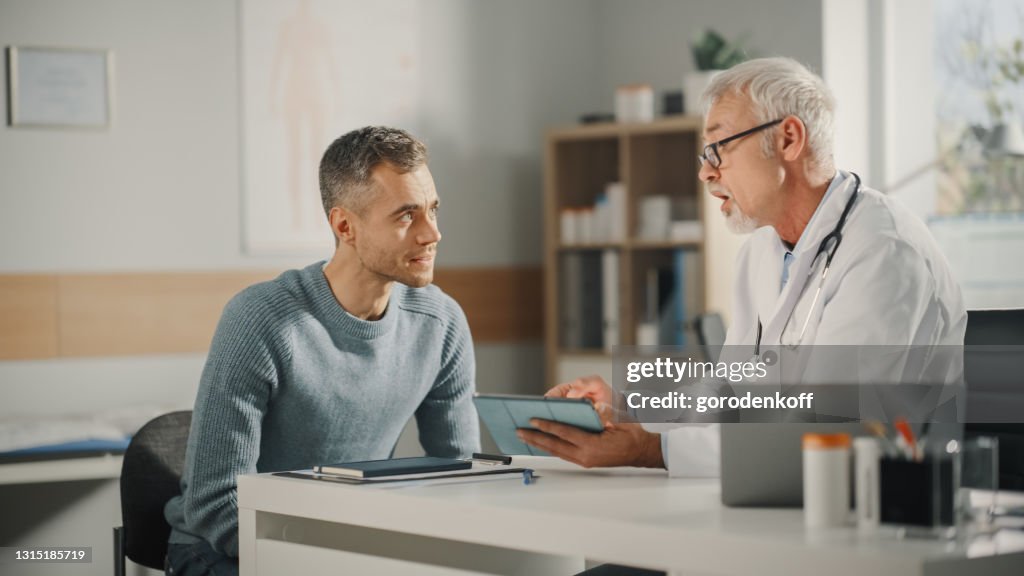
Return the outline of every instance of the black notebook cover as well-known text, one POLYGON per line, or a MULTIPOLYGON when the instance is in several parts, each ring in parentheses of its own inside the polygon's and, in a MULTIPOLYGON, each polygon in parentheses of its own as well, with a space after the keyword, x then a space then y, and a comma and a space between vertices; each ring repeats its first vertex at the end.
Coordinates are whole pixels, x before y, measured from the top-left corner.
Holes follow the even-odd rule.
POLYGON ((409 457, 405 458, 353 462, 319 465, 314 468, 317 473, 339 475, 357 478, 367 478, 460 470, 472 468, 472 462, 457 459, 434 457, 409 457))

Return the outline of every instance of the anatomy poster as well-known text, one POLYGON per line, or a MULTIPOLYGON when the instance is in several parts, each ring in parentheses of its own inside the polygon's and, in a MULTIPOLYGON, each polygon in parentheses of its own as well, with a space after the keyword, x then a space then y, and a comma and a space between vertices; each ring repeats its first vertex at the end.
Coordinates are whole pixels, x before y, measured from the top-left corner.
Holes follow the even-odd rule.
POLYGON ((352 129, 371 124, 386 124, 416 132, 418 75, 417 50, 418 35, 417 16, 419 0, 390 0, 368 3, 355 0, 241 0, 240 7, 242 130, 242 175, 243 245, 249 254, 321 254, 334 248, 319 192, 318 169, 321 154, 334 139, 352 129))

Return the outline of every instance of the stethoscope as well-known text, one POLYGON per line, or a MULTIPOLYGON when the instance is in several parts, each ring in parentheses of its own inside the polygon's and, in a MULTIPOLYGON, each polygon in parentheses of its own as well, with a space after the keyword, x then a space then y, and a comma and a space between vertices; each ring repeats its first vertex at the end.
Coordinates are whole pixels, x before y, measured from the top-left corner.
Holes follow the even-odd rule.
MULTIPOLYGON (((820 256, 825 255, 825 264, 812 301, 797 338, 794 342, 784 345, 790 348, 796 348, 803 340, 815 306, 819 298, 835 254, 843 238, 842 231, 848 216, 860 191, 861 181, 857 174, 851 173, 854 179, 854 189, 834 229, 822 239, 808 272, 808 279, 814 272, 815 266, 820 256)), ((760 347, 762 335, 762 323, 758 315, 754 356, 760 356, 760 347)), ((786 334, 786 329, 793 318, 796 307, 795 303, 783 327, 782 334, 786 334)), ((800 302, 807 285, 806 281, 800 295, 795 302, 800 302)))

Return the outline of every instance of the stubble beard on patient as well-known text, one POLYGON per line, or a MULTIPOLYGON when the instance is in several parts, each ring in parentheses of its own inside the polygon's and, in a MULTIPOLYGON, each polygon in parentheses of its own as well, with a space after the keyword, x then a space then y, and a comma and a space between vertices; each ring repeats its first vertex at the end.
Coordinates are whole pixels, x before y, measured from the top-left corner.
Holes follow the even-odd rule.
MULTIPOLYGON (((380 249, 375 246, 368 246, 362 254, 357 251, 357 256, 363 268, 384 282, 397 282, 415 288, 425 287, 433 282, 433 263, 418 270, 413 270, 406 267, 409 263, 406 257, 398 258, 395 254, 380 249)), ((436 255, 436 247, 427 250, 432 256, 436 255)))
POLYGON ((757 220, 749 216, 740 208, 732 194, 722 186, 714 184, 707 184, 706 186, 708 193, 716 192, 726 197, 730 205, 728 209, 724 211, 727 229, 734 234, 740 235, 749 234, 761 226, 757 220))

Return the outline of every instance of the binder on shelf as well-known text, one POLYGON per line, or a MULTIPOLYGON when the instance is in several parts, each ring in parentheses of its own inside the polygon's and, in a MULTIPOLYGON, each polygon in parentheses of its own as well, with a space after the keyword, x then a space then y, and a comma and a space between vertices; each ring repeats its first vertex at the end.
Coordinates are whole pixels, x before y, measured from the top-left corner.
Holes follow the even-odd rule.
POLYGON ((686 346, 686 320, 688 316, 686 288, 687 284, 687 251, 683 249, 676 249, 673 255, 673 265, 675 280, 674 300, 672 309, 674 317, 672 325, 674 334, 672 343, 681 346, 686 346))
POLYGON ((673 266, 660 265, 647 268, 644 277, 644 295, 642 309, 638 316, 636 345, 672 345, 676 343, 676 318, 675 273, 673 266))
POLYGON ((677 249, 673 255, 674 285, 674 301, 672 307, 674 318, 672 325, 674 329, 673 344, 683 346, 696 343, 693 335, 692 319, 702 312, 703 292, 703 277, 701 273, 701 256, 699 251, 691 249, 677 249))
POLYGON ((581 348, 601 349, 604 347, 603 310, 603 295, 602 252, 589 251, 580 254, 582 271, 580 276, 581 280, 577 297, 580 304, 579 313, 581 332, 581 348))
POLYGON ((610 352, 613 347, 620 344, 619 297, 619 255, 616 250, 608 249, 602 252, 602 297, 603 341, 605 350, 610 352))
POLYGON ((678 323, 676 306, 676 280, 674 267, 662 267, 651 270, 650 281, 654 283, 651 289, 653 297, 654 315, 652 321, 657 321, 658 331, 658 344, 665 345, 672 345, 677 344, 677 329, 678 323))
POLYGON ((583 338, 580 314, 582 310, 580 299, 582 280, 582 253, 571 252, 563 255, 559 292, 559 340, 561 347, 569 349, 583 348, 583 338))
POLYGON ((580 349, 609 350, 620 343, 619 334, 619 255, 616 250, 609 249, 602 251, 586 251, 565 253, 562 257, 559 291, 559 342, 561 347, 568 349, 580 349))

